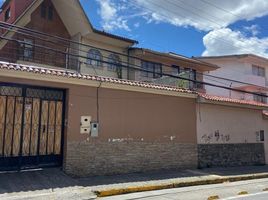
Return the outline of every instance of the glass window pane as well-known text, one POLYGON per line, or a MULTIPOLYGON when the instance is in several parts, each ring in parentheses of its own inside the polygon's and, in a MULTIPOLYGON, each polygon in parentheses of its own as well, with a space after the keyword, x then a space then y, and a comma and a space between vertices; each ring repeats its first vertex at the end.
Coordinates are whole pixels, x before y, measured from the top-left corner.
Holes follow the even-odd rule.
POLYGON ((120 56, 119 58, 119 56, 115 54, 111 54, 108 59, 108 70, 112 71, 116 71, 118 67, 119 68, 121 64, 120 56))
POLYGON ((88 53, 88 57, 87 55, 88 59, 87 62, 89 65, 98 66, 100 66, 98 67, 102 66, 102 56, 101 52, 95 49, 90 49, 88 53))

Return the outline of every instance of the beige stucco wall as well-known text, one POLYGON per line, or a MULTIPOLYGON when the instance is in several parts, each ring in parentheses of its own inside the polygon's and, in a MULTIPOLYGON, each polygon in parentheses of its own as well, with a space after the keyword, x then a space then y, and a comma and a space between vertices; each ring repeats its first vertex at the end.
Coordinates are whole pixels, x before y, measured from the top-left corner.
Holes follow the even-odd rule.
POLYGON ((197 103, 197 138, 198 144, 228 144, 251 143, 259 143, 256 133, 258 131, 263 130, 265 131, 264 142, 266 158, 266 163, 268 163, 268 120, 263 119, 262 110, 257 110, 245 108, 241 108, 229 106, 218 105, 212 104, 201 104, 197 103), (215 135, 216 131, 221 136, 217 139, 215 135))
MULTIPOLYGON (((97 87, 85 86, 66 83, 57 83, 57 77, 46 81, 42 81, 17 78, 3 77, 0 76, 0 82, 6 82, 24 84, 39 86, 63 88, 67 90, 66 118, 64 144, 64 168, 66 172, 76 175, 94 175, 133 172, 151 170, 183 168, 193 168, 197 167, 197 157, 196 116, 196 105, 194 96, 189 97, 183 97, 115 89, 99 88, 99 125, 100 123, 99 137, 93 138, 88 134, 80 134, 80 122, 81 116, 91 116, 93 121, 97 121, 97 87)), ((79 80, 73 79, 74 82, 79 80)))
MULTIPOLYGON (((182 98, 133 92, 105 89, 99 89, 99 105, 100 133, 99 140, 126 139, 144 141, 176 141, 188 143, 196 143, 195 132, 196 128, 195 121, 195 99, 182 98)), ((96 88, 76 86, 71 89, 69 93, 69 139, 82 141, 86 139, 86 136, 79 134, 80 118, 81 115, 88 115, 93 117, 93 120, 96 120, 96 88)))
MULTIPOLYGON (((110 44, 99 42, 83 37, 82 39, 82 43, 92 46, 92 50, 94 46, 95 47, 100 51, 103 57, 103 61, 102 66, 92 66, 88 64, 87 65, 87 61, 86 57, 88 56, 87 53, 91 48, 91 47, 81 46, 80 49, 80 53, 79 51, 81 58, 80 57, 81 65, 81 73, 96 75, 102 76, 106 76, 115 78, 119 78, 118 77, 117 73, 108 69, 108 63, 104 63, 108 61, 109 55, 113 53, 118 53, 122 65, 127 66, 128 59, 127 58, 127 48, 125 47, 121 47, 116 45, 116 43, 112 44, 110 44), (101 49, 105 49, 106 50, 101 50, 101 49)), ((122 67, 122 78, 127 79, 127 68, 122 67)))

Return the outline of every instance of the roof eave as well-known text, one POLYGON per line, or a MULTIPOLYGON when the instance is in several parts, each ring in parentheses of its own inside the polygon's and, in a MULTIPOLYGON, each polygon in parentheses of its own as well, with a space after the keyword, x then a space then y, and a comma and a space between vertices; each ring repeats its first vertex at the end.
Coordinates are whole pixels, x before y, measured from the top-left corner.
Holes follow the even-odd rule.
POLYGON ((210 104, 226 106, 236 107, 245 108, 253 109, 258 110, 264 110, 268 109, 268 104, 267 106, 263 106, 250 104, 243 103, 229 102, 219 100, 215 100, 207 99, 201 96, 198 96, 197 101, 199 103, 210 104))

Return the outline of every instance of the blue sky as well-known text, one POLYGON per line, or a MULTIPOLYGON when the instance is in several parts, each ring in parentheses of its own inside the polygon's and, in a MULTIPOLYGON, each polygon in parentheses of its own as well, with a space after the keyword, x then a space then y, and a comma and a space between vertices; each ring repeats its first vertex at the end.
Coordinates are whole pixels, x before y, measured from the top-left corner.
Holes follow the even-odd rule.
POLYGON ((139 46, 166 52, 174 52, 188 56, 195 56, 206 55, 204 56, 248 53, 252 53, 268 57, 268 27, 267 23, 268 19, 268 0, 227 0, 223 1, 217 0, 80 0, 88 16, 94 27, 105 31, 134 39, 139 41, 139 46))

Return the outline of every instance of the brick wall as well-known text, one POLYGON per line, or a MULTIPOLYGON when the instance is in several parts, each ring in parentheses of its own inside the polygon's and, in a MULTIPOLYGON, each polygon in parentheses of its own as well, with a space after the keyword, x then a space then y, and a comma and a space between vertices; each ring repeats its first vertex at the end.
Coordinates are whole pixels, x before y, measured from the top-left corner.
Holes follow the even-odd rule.
POLYGON ((265 164, 265 160, 264 145, 263 143, 247 143, 243 144, 198 144, 198 164, 200 168, 211 167, 221 167, 240 166, 261 165, 265 164))
POLYGON ((144 142, 140 141, 134 142, 135 141, 123 142, 92 142, 68 142, 65 162, 64 167, 66 173, 78 176, 103 175, 120 174, 124 173, 148 171, 152 170, 169 169, 192 168, 197 168, 197 148, 195 144, 184 144, 172 142, 144 142))

